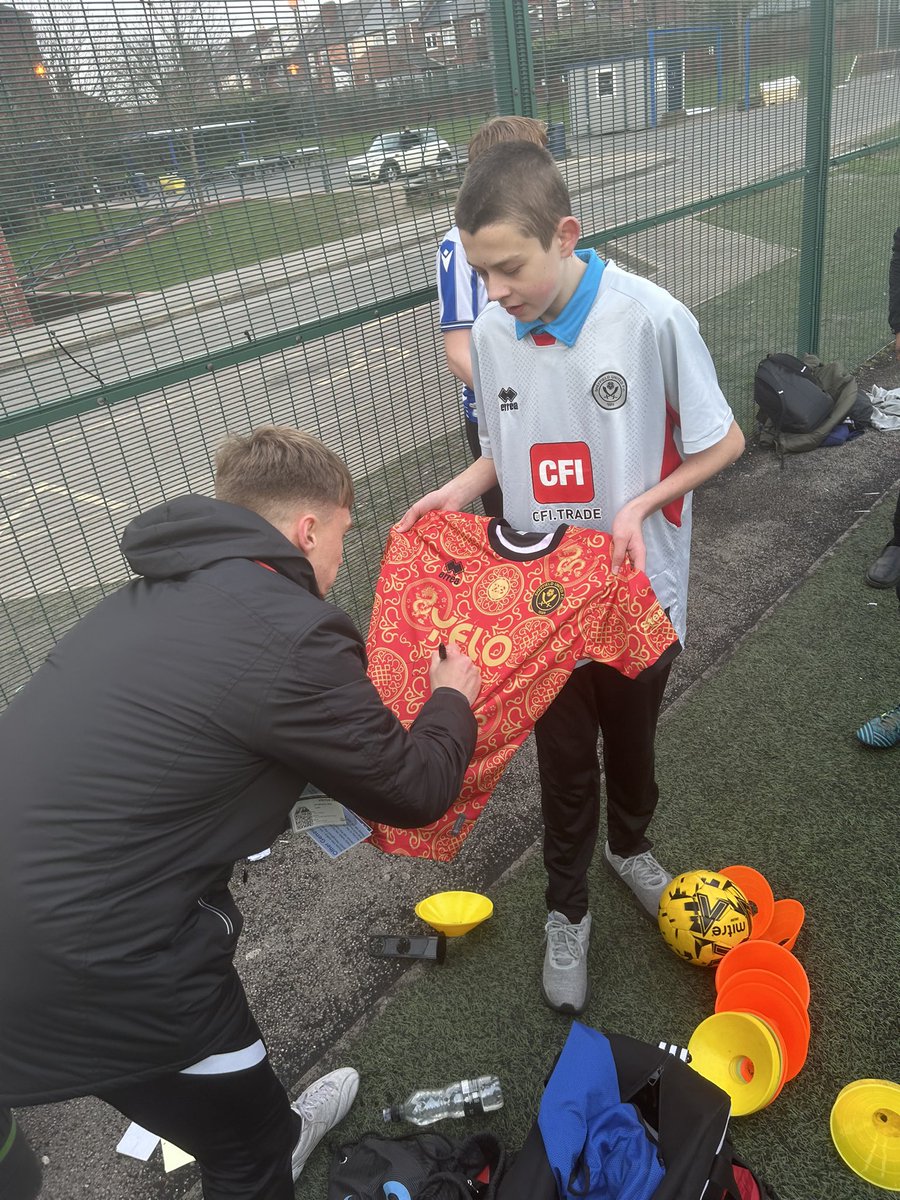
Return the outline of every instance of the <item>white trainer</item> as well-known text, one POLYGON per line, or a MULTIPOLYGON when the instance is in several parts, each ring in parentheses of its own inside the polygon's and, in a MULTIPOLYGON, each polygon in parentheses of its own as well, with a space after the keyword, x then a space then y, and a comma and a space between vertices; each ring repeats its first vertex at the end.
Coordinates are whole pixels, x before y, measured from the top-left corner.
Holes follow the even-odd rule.
POLYGON ((328 1073, 310 1085, 291 1106, 302 1118, 303 1126, 300 1136, 292 1154, 292 1179, 297 1180, 312 1152, 327 1132, 335 1126, 344 1118, 354 1102, 359 1084, 359 1076, 355 1068, 343 1067, 328 1073))

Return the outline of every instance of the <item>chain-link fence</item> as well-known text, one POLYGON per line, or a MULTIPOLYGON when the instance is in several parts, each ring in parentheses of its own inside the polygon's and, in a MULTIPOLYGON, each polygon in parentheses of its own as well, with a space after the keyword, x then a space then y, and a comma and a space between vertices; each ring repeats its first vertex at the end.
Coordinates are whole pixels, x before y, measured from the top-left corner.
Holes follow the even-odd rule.
POLYGON ((209 491, 212 453, 224 434, 274 420, 314 431, 347 460, 359 485, 354 529, 334 597, 364 625, 386 528, 414 498, 466 464, 458 384, 447 369, 434 309, 436 248, 448 226, 470 135, 499 111, 543 118, 588 244, 670 289, 696 312, 739 420, 749 428, 754 363, 771 350, 811 350, 855 364, 884 343, 887 259, 897 211, 900 158, 900 11, 895 0, 768 0, 752 5, 705 0, 353 0, 292 5, 288 0, 120 0, 0 4, 0 497, 0 702, 5 702, 75 619, 128 574, 116 544, 123 525, 140 510, 185 491, 209 491))

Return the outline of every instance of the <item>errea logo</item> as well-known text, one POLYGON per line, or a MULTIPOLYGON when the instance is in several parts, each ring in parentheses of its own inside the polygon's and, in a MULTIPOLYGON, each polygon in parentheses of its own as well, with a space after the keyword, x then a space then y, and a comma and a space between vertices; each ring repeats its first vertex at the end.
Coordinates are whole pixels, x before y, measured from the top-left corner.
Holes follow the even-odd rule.
POLYGON ((513 388, 505 387, 498 392, 498 398, 500 401, 500 411, 503 412, 518 410, 518 406, 516 399, 518 394, 513 388))
POLYGON ((560 501, 580 502, 592 500, 595 495, 589 446, 583 442, 537 443, 531 447, 530 456, 533 494, 537 503, 552 503, 560 501))

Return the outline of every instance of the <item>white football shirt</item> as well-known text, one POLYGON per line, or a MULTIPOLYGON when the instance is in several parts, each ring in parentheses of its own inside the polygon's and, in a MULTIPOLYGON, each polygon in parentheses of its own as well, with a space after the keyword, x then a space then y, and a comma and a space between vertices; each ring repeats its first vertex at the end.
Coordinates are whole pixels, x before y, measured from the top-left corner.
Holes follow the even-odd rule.
MULTIPOLYGON (((482 454, 494 459, 504 498, 504 517, 516 529, 539 532, 566 523, 610 532, 614 516, 625 503, 648 490, 676 469, 684 455, 708 449, 723 438, 734 421, 694 315, 664 289, 607 261, 593 305, 572 347, 540 334, 517 339, 515 321, 497 303, 489 303, 473 327, 472 356, 482 454)), ((646 518, 643 529, 647 550, 647 574, 680 639, 684 640, 691 529, 691 494, 646 518)))

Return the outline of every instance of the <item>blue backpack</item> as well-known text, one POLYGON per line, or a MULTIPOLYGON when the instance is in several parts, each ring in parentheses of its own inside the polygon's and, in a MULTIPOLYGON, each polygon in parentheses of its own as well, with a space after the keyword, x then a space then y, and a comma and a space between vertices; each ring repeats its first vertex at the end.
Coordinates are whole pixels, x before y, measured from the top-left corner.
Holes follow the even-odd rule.
POLYGON ((557 1071, 562 1072, 562 1094, 568 1096, 571 1110, 575 1097, 584 1094, 584 1068, 593 1061, 586 1048, 591 1038, 602 1039, 611 1050, 621 1103, 634 1108, 664 1173, 651 1174, 644 1165, 641 1178, 617 1183, 612 1191, 607 1180, 592 1178, 589 1163, 604 1114, 582 1110, 576 1114, 585 1134, 583 1147, 573 1135, 572 1112, 559 1124, 539 1118, 500 1184, 497 1200, 576 1200, 605 1200, 609 1197, 640 1195, 654 1200, 779 1200, 774 1190, 760 1180, 747 1165, 735 1155, 727 1134, 731 1100, 723 1091, 696 1073, 683 1060, 687 1052, 664 1044, 657 1048, 632 1038, 614 1034, 605 1035, 573 1021, 577 1034, 566 1042, 548 1082, 549 1088, 557 1071), (560 1148, 567 1168, 560 1171, 560 1148))

